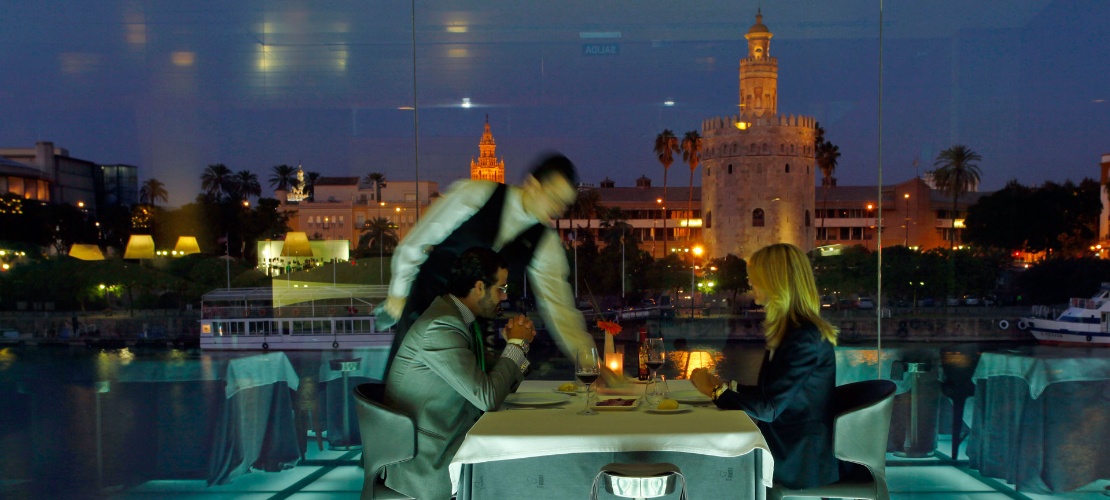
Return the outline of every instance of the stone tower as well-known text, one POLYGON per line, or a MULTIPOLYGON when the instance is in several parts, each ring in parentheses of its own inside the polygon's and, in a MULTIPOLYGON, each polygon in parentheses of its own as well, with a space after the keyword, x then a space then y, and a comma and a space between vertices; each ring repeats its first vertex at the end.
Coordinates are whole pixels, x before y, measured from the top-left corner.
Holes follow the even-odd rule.
POLYGON ((706 250, 711 259, 731 253, 745 259, 761 247, 774 243, 789 242, 807 251, 812 249, 815 236, 814 226, 815 160, 814 156, 815 120, 811 117, 778 114, 777 90, 778 62, 770 53, 771 31, 762 22, 761 11, 747 33, 748 54, 739 62, 740 114, 703 120, 702 205, 706 250))
POLYGON ((484 131, 479 145, 480 153, 479 157, 476 162, 473 158, 470 164, 471 175, 471 179, 476 180, 487 180, 502 183, 504 182, 505 165, 503 160, 498 161, 496 157, 496 145, 491 132, 488 118, 487 114, 484 131))

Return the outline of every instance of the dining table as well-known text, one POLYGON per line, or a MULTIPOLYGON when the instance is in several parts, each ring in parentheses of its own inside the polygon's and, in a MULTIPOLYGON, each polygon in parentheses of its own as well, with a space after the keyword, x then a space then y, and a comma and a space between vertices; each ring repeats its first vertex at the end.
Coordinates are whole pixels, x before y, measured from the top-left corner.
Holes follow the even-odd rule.
POLYGON ((525 380, 517 389, 518 397, 540 403, 534 405, 505 403, 496 411, 486 412, 468 433, 450 465, 451 480, 458 499, 526 498, 535 499, 587 498, 599 470, 608 463, 672 463, 681 469, 691 498, 765 498, 765 488, 771 485, 774 464, 766 441, 751 418, 745 412, 719 410, 706 398, 698 396, 688 380, 668 381, 667 395, 684 402, 678 410, 658 412, 656 405, 647 403, 644 394, 652 392, 652 385, 630 382, 619 387, 601 389, 594 394, 599 399, 618 397, 637 400, 632 407, 602 409, 591 402, 595 415, 578 415, 587 405, 585 392, 556 392, 563 381, 525 380))
POLYGON ((1044 346, 1028 346, 1015 349, 983 353, 973 376, 975 386, 974 422, 968 444, 969 466, 985 476, 1001 478, 1015 485, 1018 490, 1039 493, 1051 493, 1071 491, 1100 479, 1110 479, 1110 455, 1105 453, 1105 442, 1110 433, 1110 353, 1103 348, 1075 348, 1044 346))

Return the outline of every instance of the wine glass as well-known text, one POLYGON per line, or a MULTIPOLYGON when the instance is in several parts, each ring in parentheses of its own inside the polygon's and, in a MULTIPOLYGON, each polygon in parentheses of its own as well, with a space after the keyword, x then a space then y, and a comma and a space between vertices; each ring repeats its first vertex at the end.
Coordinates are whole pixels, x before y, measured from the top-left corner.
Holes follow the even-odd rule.
POLYGON ((596 348, 591 347, 589 348, 581 348, 576 351, 575 368, 576 378, 581 382, 587 386, 585 407, 583 411, 578 412, 578 415, 593 415, 597 413, 590 409, 590 393, 592 384, 600 375, 601 366, 598 354, 596 348))
POLYGON ((647 357, 645 363, 651 371, 651 379, 654 387, 649 402, 656 403, 660 397, 659 385, 657 382, 657 370, 661 368, 665 361, 665 347, 663 338, 649 338, 647 341, 647 357))

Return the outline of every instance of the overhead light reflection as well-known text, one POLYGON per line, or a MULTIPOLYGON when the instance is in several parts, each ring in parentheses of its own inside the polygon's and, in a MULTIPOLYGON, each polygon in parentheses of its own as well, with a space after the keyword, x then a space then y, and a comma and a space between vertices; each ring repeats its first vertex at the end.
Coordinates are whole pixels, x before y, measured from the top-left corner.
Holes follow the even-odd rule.
POLYGON ((173 65, 180 67, 189 67, 194 65, 195 61, 195 53, 190 51, 176 51, 171 54, 171 60, 173 65))

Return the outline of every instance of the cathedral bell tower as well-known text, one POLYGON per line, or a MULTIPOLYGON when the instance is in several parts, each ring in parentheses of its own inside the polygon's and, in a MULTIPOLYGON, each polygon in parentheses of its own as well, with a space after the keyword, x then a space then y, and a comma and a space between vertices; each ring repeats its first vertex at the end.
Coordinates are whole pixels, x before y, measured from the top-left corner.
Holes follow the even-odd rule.
POLYGON ((476 162, 473 158, 470 165, 471 166, 471 180, 487 180, 500 183, 504 183, 504 177, 505 165, 503 160, 498 161, 496 157, 496 145, 491 132, 487 114, 485 126, 479 145, 480 153, 479 157, 476 162))
POLYGON ((740 61, 740 111, 742 115, 764 116, 777 114, 777 87, 778 65, 777 59, 770 56, 769 50, 772 34, 762 22, 762 14, 758 11, 755 22, 745 36, 748 44, 748 56, 740 61))

